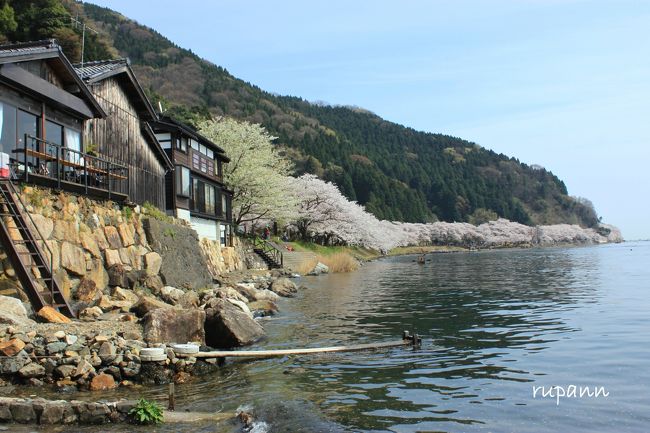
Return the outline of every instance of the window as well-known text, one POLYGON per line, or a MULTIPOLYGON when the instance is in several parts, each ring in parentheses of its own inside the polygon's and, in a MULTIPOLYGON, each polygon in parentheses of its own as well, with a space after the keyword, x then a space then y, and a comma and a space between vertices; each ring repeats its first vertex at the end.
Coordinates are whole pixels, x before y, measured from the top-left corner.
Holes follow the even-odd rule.
POLYGON ((206 156, 210 159, 214 159, 214 152, 210 149, 206 149, 206 156))
POLYGON ((45 135, 45 139, 49 142, 60 145, 63 145, 63 128, 62 126, 51 121, 47 120, 46 123, 45 135))
POLYGON ((15 107, 5 103, 0 103, 0 151, 7 154, 12 155, 11 151, 16 148, 16 118, 17 112, 15 107))
POLYGON ((188 145, 188 141, 187 137, 180 137, 178 141, 177 142, 177 149, 181 150, 183 152, 187 152, 188 145))
MULTIPOLYGON (((17 110, 17 132, 18 140, 17 144, 19 148, 23 148, 25 144, 24 140, 26 135, 34 137, 38 137, 38 116, 21 110, 17 110)), ((32 141, 28 139, 27 145, 32 148, 32 141)))
POLYGON ((161 145, 163 149, 171 149, 172 145, 172 141, 171 134, 169 133, 158 133, 154 135, 156 136, 156 138, 159 142, 161 145))
POLYGON ((204 184, 205 192, 205 213, 213 215, 215 214, 215 190, 214 186, 208 184, 204 184))
POLYGON ((226 219, 228 214, 227 203, 228 201, 226 196, 227 195, 223 194, 221 196, 221 204, 222 214, 226 219))
POLYGON ((217 160, 216 169, 216 173, 215 173, 218 177, 222 177, 223 176, 223 172, 222 169, 223 169, 221 160, 217 160))
POLYGON ((65 147, 72 150, 74 152, 66 152, 68 155, 67 160, 71 161, 80 165, 84 164, 83 160, 81 156, 81 139, 79 131, 72 130, 74 129, 65 128, 65 147))
POLYGON ((176 166, 176 194, 182 196, 186 197, 190 197, 190 172, 189 168, 182 166, 176 166))
POLYGON ((199 144, 196 140, 192 139, 190 139, 191 148, 198 152, 199 150, 199 144))
POLYGON ((218 189, 213 185, 196 178, 192 178, 192 194, 191 207, 192 211, 214 216, 218 215, 217 205, 221 202, 218 201, 218 189))
POLYGON ((227 226, 223 224, 219 224, 220 230, 220 244, 223 246, 227 246, 228 244, 227 230, 228 228, 227 226))

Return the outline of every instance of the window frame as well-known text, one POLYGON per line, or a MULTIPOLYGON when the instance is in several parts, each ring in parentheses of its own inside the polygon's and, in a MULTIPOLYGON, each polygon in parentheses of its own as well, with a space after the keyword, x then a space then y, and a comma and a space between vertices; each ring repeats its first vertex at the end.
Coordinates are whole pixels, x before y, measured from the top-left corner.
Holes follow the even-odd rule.
POLYGON ((192 194, 192 179, 190 170, 187 166, 177 165, 175 168, 176 173, 175 178, 176 195, 182 197, 187 198, 191 198, 192 194), (185 186, 185 181, 188 183, 185 186), (185 172, 186 176, 183 176, 185 172))

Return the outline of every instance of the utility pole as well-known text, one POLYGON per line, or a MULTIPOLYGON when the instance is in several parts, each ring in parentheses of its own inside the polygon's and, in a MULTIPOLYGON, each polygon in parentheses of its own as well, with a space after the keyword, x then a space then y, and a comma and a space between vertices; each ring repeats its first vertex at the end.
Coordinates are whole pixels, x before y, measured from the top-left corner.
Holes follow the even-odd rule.
POLYGON ((95 33, 96 35, 100 33, 91 27, 85 25, 86 24, 78 20, 79 17, 77 13, 76 19, 71 17, 71 21, 73 25, 77 28, 81 25, 82 29, 82 37, 81 56, 80 65, 82 69, 84 64, 85 41, 85 37, 86 29, 95 33))

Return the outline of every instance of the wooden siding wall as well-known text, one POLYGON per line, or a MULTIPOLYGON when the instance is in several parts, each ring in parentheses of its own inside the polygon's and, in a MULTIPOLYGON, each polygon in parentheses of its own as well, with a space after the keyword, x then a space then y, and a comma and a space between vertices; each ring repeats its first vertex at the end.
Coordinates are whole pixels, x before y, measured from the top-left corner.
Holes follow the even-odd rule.
POLYGON ((115 181, 114 184, 117 191, 128 194, 130 200, 138 204, 143 204, 146 200, 161 209, 165 210, 165 176, 166 168, 148 142, 141 128, 141 121, 136 110, 114 76, 90 86, 93 93, 109 116, 105 119, 92 119, 86 122, 85 135, 86 135, 85 150, 91 143, 95 145, 98 153, 128 167, 129 171, 128 186, 126 181, 115 181))

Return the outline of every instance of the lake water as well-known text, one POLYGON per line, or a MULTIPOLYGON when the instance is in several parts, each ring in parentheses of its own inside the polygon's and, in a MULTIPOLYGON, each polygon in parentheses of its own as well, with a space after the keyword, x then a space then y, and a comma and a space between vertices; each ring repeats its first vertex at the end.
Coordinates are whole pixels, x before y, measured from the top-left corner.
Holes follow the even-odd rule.
MULTIPOLYGON (((267 423, 256 431, 296 432, 337 431, 390 432, 530 432, 553 431, 578 432, 648 432, 650 428, 650 243, 641 242, 582 248, 514 250, 432 255, 424 266, 408 256, 378 260, 353 273, 304 278, 302 282, 310 287, 294 299, 281 301, 282 314, 263 322, 270 336, 264 347, 281 348, 398 340, 403 330, 416 331, 425 338, 423 347, 416 351, 401 348, 372 352, 291 357, 229 364, 213 378, 177 386, 177 406, 198 410, 231 412, 245 402, 258 419, 267 423), (556 384, 569 392, 569 386, 601 388, 608 396, 557 399, 533 394, 534 386, 549 389, 556 384)), ((207 423, 191 427, 193 431, 218 432, 240 431, 236 423, 207 423)), ((165 387, 135 391, 151 397, 164 396, 165 387)), ((189 426, 161 426, 157 431, 190 431, 189 426)), ((133 426, 117 430, 134 431, 133 426)))

